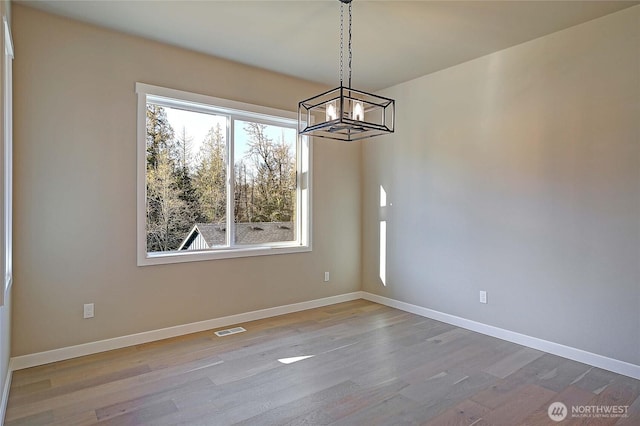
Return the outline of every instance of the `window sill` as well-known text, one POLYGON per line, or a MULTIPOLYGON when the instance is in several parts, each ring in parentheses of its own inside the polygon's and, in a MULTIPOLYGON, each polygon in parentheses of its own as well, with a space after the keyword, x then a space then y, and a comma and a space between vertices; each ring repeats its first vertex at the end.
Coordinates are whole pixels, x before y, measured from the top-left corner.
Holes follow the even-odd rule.
POLYGON ((213 250, 193 251, 153 253, 143 253, 139 255, 137 265, 142 266, 169 264, 190 262, 227 259, 258 256, 289 254, 307 252, 311 252, 311 247, 307 245, 303 246, 297 245, 295 246, 251 247, 213 250))

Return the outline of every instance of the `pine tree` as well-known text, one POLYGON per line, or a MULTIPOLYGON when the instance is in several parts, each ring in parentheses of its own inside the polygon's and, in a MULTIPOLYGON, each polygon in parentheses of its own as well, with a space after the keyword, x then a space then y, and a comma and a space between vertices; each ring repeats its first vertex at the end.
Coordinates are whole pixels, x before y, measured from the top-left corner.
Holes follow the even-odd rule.
POLYGON ((175 139, 175 143, 177 155, 178 165, 179 168, 186 176, 192 168, 192 157, 193 137, 189 136, 186 127, 183 126, 175 139))
POLYGON ((246 165, 242 159, 235 162, 234 169, 235 180, 234 189, 234 219, 236 223, 245 222, 249 222, 248 218, 249 216, 249 210, 247 194, 247 176, 246 165))
POLYGON ((166 112, 163 107, 153 104, 147 104, 146 109, 146 144, 147 168, 151 167, 156 168, 158 163, 158 156, 161 151, 166 151, 171 159, 175 158, 177 154, 174 139, 174 131, 167 119, 166 112))
POLYGON ((226 209, 227 205, 226 196, 226 181, 227 177, 226 164, 226 147, 225 138, 219 123, 215 128, 211 128, 201 146, 193 183, 199 202, 200 209, 202 216, 207 222, 216 223, 222 223, 226 221, 226 209))

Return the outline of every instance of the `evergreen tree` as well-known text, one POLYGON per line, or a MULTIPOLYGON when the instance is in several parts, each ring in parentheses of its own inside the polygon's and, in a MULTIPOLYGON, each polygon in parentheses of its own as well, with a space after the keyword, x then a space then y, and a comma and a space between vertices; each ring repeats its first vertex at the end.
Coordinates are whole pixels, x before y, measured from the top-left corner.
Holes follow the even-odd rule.
POLYGON ((226 209, 227 205, 226 196, 226 181, 227 177, 226 166, 226 147, 225 138, 219 123, 215 128, 211 128, 202 144, 198 157, 198 161, 193 182, 198 199, 201 213, 203 218, 208 222, 223 223, 226 219, 226 209))
POLYGON ((238 160, 240 161, 236 161, 234 168, 235 175, 234 194, 234 219, 236 223, 245 222, 251 222, 251 213, 248 196, 247 167, 243 159, 238 160))
POLYGON ((158 156, 161 151, 166 151, 171 159, 175 158, 177 153, 174 141, 174 131, 167 119, 166 112, 163 107, 153 104, 147 104, 146 109, 146 144, 147 168, 151 167, 156 168, 158 163, 158 156))
POLYGON ((193 138, 188 135, 186 127, 183 126, 181 130, 175 140, 175 144, 178 157, 178 164, 180 169, 185 175, 189 174, 189 173, 192 168, 192 156, 193 138))

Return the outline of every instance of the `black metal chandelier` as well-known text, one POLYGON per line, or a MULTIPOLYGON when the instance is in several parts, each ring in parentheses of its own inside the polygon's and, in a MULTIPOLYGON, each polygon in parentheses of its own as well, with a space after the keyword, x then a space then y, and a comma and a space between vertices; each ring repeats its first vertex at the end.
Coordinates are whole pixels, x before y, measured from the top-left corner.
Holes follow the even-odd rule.
POLYGON ((300 102, 298 106, 298 134, 307 135, 350 142, 394 132, 395 114, 395 100, 351 88, 352 72, 352 0, 340 0, 340 86, 300 102), (344 23, 344 4, 348 4, 348 83, 345 87, 343 81, 344 23))

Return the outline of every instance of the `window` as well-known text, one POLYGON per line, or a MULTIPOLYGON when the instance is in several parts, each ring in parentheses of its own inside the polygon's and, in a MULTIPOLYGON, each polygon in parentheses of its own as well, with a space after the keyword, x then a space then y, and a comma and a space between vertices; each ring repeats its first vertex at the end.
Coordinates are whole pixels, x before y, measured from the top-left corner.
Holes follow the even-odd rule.
POLYGON ((298 138, 296 114, 289 112, 137 83, 138 105, 138 265, 145 265, 248 256, 289 253, 310 250, 310 150, 308 138, 298 138))

